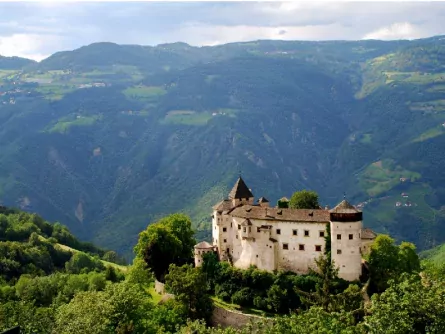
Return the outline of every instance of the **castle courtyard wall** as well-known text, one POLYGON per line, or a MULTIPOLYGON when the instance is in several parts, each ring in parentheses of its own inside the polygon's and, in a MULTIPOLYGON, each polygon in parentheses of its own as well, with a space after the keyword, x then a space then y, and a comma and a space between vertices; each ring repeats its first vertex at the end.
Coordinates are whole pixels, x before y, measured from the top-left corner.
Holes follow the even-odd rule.
POLYGON ((315 265, 315 260, 324 252, 325 246, 325 240, 324 235, 327 223, 274 221, 266 220, 251 219, 250 233, 248 238, 243 238, 243 228, 238 229, 238 225, 242 224, 244 218, 233 217, 232 229, 227 231, 227 237, 232 241, 231 246, 231 255, 235 266, 239 268, 247 268, 251 265, 255 265, 260 269, 271 271, 276 269, 289 270, 299 273, 307 273, 308 269, 315 265), (270 229, 261 228, 261 226, 271 226, 270 229), (300 249, 301 244, 305 249, 300 249))

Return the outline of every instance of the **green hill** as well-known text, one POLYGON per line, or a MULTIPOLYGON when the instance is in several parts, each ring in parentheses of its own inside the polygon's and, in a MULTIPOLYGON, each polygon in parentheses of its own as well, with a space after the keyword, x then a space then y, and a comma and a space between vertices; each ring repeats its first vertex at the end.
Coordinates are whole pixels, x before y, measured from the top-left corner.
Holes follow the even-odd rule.
POLYGON ((443 204, 445 199, 444 174, 441 161, 445 129, 445 71, 443 67, 444 41, 441 37, 410 41, 305 42, 295 41, 258 41, 209 47, 193 47, 183 43, 165 44, 154 47, 97 43, 72 51, 59 52, 41 62, 27 66, 21 71, 0 68, 1 91, 0 100, 0 201, 7 205, 38 212, 52 221, 63 221, 77 236, 130 255, 138 234, 147 224, 168 213, 183 211, 191 214, 200 238, 209 238, 210 206, 225 196, 240 171, 257 197, 264 196, 273 201, 302 188, 317 190, 323 204, 335 205, 346 192, 349 199, 363 207, 366 226, 415 243, 421 249, 430 248, 445 241, 443 204))

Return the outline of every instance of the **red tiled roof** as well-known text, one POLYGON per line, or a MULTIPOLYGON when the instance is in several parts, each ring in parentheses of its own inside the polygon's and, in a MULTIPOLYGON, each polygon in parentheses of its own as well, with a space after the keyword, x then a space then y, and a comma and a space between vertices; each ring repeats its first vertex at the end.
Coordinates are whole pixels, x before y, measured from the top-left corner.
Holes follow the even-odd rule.
POLYGON ((275 220, 286 221, 309 222, 330 222, 330 215, 328 210, 316 209, 315 210, 309 209, 300 209, 278 208, 270 208, 248 205, 244 205, 234 209, 231 214, 233 216, 248 219, 275 220))

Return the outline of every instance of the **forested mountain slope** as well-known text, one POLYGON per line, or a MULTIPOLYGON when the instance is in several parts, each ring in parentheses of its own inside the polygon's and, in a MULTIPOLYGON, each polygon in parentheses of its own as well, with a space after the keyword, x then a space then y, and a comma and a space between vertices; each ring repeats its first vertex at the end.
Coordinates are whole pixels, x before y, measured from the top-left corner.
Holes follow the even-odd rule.
POLYGON ((161 215, 182 210, 190 213, 199 231, 198 238, 208 236, 210 206, 225 196, 240 171, 256 197, 265 196, 272 201, 305 187, 317 191, 323 204, 333 205, 339 201, 345 192, 350 200, 363 207, 366 226, 418 244, 419 249, 426 249, 445 241, 444 225, 445 175, 442 167, 445 126, 445 75, 444 62, 445 42, 441 36, 429 39, 409 41, 305 42, 261 41, 198 48, 182 43, 168 44, 152 47, 98 43, 72 51, 59 52, 39 63, 23 64, 19 69, 12 71, 0 66, 0 199, 2 203, 34 211, 67 224, 75 234, 128 254, 140 230, 161 215))

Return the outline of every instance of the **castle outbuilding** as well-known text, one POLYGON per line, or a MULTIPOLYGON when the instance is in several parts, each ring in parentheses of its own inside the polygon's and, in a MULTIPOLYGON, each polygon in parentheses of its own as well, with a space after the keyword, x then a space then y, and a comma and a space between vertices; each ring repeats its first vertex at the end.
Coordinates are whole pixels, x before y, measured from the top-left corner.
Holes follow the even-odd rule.
POLYGON ((339 269, 339 277, 350 281, 359 279, 361 272, 362 254, 368 250, 376 234, 369 229, 363 229, 362 219, 363 213, 344 200, 331 210, 323 209, 297 209, 270 207, 266 197, 262 197, 254 204, 254 195, 240 176, 227 198, 213 207, 212 224, 212 245, 201 243, 195 246, 195 262, 198 267, 202 262, 202 253, 208 251, 216 251, 221 261, 230 261, 235 267, 246 269, 252 265, 267 271, 282 270, 287 270, 302 274, 308 273, 309 269, 315 267, 315 260, 325 251, 326 243, 326 237, 330 239, 332 260, 339 269), (328 237, 328 225, 331 233, 328 237))

